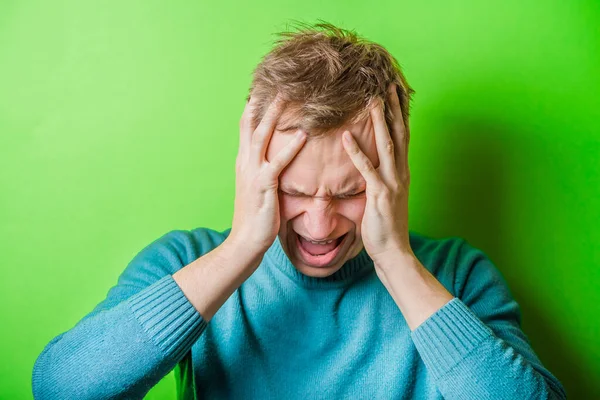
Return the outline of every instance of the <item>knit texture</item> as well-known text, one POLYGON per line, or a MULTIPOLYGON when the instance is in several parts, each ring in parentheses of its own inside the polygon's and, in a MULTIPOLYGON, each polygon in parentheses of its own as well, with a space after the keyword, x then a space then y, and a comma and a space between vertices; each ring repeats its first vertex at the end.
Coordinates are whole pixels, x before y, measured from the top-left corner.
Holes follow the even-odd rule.
POLYGON ((566 399, 562 385, 541 363, 521 329, 521 313, 502 275, 482 251, 460 238, 433 239, 410 231, 411 248, 419 260, 454 297, 413 331, 408 326, 401 312, 375 273, 373 262, 364 249, 334 274, 325 278, 314 278, 301 274, 285 255, 278 237, 266 253, 259 267, 229 298, 209 322, 204 321, 172 278, 172 274, 221 244, 231 229, 220 232, 207 228, 172 230, 148 245, 133 258, 103 301, 72 328, 51 340, 39 355, 33 369, 32 386, 35 399, 140 399, 162 378, 175 367, 178 399, 478 399, 566 399))

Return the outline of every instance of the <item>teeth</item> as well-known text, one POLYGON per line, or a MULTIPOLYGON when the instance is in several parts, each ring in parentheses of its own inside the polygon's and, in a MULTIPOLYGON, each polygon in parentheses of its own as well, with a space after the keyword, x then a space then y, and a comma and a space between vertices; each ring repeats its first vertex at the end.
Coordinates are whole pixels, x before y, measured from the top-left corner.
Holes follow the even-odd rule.
POLYGON ((311 241, 310 242, 314 244, 321 244, 319 245, 328 244, 330 243, 334 240, 330 240, 328 241, 323 241, 319 242, 311 241))
MULTIPOLYGON (((307 241, 312 243, 313 244, 318 244, 320 245, 332 243, 334 241, 338 239, 334 239, 326 241, 313 241, 306 238, 302 236, 303 239, 307 241)), ((301 236, 300 234, 299 236, 301 236)))

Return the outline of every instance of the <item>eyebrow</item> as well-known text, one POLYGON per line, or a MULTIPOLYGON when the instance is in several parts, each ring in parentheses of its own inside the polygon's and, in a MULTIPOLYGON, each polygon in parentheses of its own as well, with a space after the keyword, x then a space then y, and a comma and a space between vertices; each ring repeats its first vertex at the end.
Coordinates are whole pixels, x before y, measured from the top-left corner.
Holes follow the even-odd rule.
MULTIPOLYGON (((331 196, 336 197, 352 195, 357 193, 361 191, 361 185, 359 184, 352 185, 346 190, 340 193, 333 195, 329 192, 327 193, 331 196)), ((288 187, 284 185, 280 185, 280 189, 285 192, 294 195, 299 195, 310 196, 310 195, 306 194, 301 191, 291 187, 288 187)), ((311 196, 317 198, 323 196, 311 196)))

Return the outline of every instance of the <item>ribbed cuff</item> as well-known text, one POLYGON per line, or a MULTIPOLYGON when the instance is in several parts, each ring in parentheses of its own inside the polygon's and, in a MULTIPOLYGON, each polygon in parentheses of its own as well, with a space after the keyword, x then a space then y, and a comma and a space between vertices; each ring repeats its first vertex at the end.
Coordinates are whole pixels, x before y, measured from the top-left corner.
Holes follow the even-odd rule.
POLYGON ((414 330, 411 334, 414 343, 424 363, 435 379, 440 378, 453 367, 462 360, 479 344, 487 337, 494 334, 490 328, 485 325, 460 299, 455 297, 438 310, 414 330))
POLYGON ((155 344, 169 357, 180 360, 199 337, 206 327, 207 323, 188 300, 171 275, 167 275, 147 288, 129 298, 127 301, 135 316, 155 344))

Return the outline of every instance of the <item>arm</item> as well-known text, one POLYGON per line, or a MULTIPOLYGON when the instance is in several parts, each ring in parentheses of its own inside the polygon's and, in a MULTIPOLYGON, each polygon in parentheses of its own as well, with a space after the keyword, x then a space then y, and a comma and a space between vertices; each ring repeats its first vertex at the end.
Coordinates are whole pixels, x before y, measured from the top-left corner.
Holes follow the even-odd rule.
MULTIPOLYGON (((115 287, 110 290, 107 298, 73 328, 52 340, 41 353, 34 366, 32 380, 34 396, 38 399, 77 399, 125 397, 141 398, 145 393, 177 365, 204 331, 208 322, 227 299, 258 267, 266 250, 271 246, 278 233, 280 224, 277 191, 279 175, 295 156, 305 143, 307 134, 299 133, 270 161, 264 157, 278 119, 287 105, 282 96, 276 96, 256 127, 255 111, 260 99, 253 97, 247 102, 240 123, 240 147, 236 162, 236 193, 232 229, 225 242, 197 252, 186 231, 173 231, 141 251, 128 266, 115 287), (180 259, 183 254, 189 261, 180 259), (204 255, 197 259, 199 253, 204 255)), ((200 243, 221 242, 208 237, 200 243)), ((201 234, 211 235, 208 229, 201 234)))
MULTIPOLYGON (((71 329, 51 340, 36 360, 32 377, 33 394, 36 399, 68 399, 141 398, 180 361, 204 331, 209 320, 216 311, 257 265, 258 258, 244 259, 234 243, 227 240, 213 249, 199 249, 203 256, 186 265, 181 255, 197 254, 186 231, 172 231, 152 243, 135 256, 105 299, 71 329)), ((206 229, 202 243, 221 241, 206 229)))
POLYGON ((449 293, 414 256, 399 256, 393 268, 386 268, 383 281, 411 325, 413 341, 423 361, 435 380, 439 391, 447 399, 565 399, 566 395, 560 382, 541 364, 520 327, 521 316, 519 306, 513 298, 503 277, 484 253, 461 241, 461 256, 458 261, 455 284, 458 298, 451 296, 449 301, 445 301, 449 293))
MULTIPOLYGON (((456 274, 457 299, 423 266, 412 251, 408 226, 408 195, 410 183, 408 152, 410 133, 404 121, 395 82, 388 86, 389 104, 393 116, 390 124, 385 117, 382 98, 370 110, 379 162, 378 166, 361 150, 350 131, 343 132, 342 143, 350 158, 367 183, 365 212, 361 224, 361 238, 367 252, 374 262, 376 273, 398 306, 412 331, 413 341, 428 370, 435 380, 439 390, 446 399, 565 399, 565 394, 560 382, 544 368, 529 345, 520 327, 520 311, 499 272, 481 251, 471 248, 463 240, 465 253, 456 265, 458 269, 442 275, 443 278, 456 274)), ((454 259, 447 259, 448 254, 443 254, 444 258, 441 263, 452 268, 454 259)))

